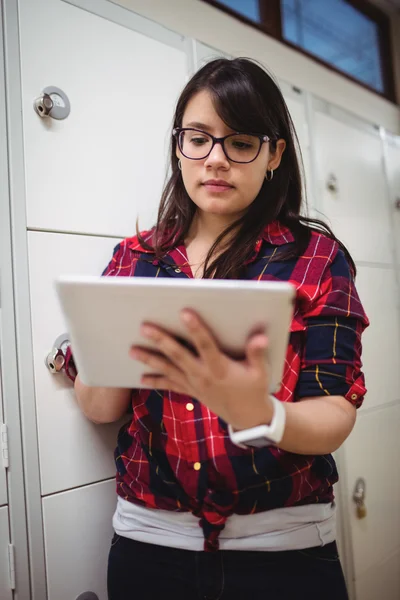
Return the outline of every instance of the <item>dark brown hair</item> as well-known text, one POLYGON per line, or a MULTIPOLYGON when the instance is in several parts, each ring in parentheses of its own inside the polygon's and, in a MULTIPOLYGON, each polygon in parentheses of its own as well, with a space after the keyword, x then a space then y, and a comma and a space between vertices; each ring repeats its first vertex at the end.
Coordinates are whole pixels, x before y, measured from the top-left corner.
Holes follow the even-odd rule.
MULTIPOLYGON (((291 229, 295 242, 276 255, 276 260, 289 259, 302 255, 309 244, 312 230, 318 231, 337 241, 343 250, 355 274, 355 265, 348 251, 323 221, 306 217, 301 214, 304 201, 302 187, 304 171, 298 139, 286 104, 278 85, 265 69, 254 61, 246 58, 237 58, 232 60, 226 59, 213 60, 201 68, 189 81, 178 99, 172 128, 182 126, 183 115, 189 100, 202 89, 210 92, 217 115, 234 131, 255 133, 269 136, 273 141, 282 138, 287 142, 279 168, 275 172, 272 181, 264 181, 258 195, 241 218, 227 228, 217 239, 208 253, 204 268, 204 278, 240 278, 245 261, 253 254, 255 243, 269 223, 277 221, 291 229)), ((156 258, 160 258, 186 238, 196 211, 196 206, 186 191, 176 157, 176 138, 171 136, 170 158, 171 174, 165 185, 159 208, 158 216, 152 239, 145 241, 138 232, 139 239, 143 247, 154 252, 156 258)), ((270 147, 273 154, 277 143, 272 141, 270 147)))

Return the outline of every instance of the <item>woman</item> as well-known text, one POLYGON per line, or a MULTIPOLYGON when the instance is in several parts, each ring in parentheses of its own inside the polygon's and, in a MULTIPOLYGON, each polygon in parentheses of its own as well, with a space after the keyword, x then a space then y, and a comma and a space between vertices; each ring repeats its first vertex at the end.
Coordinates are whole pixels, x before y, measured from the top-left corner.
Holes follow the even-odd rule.
POLYGON ((118 504, 113 521, 115 532, 109 557, 108 584, 110 600, 171 598, 178 599, 305 599, 344 600, 347 595, 335 540, 335 509, 333 484, 339 479, 332 454, 350 434, 365 392, 361 363, 361 332, 369 324, 354 286, 355 266, 346 249, 323 223, 302 217, 302 184, 295 143, 296 136, 284 99, 271 77, 253 61, 218 59, 206 65, 188 82, 177 104, 171 144, 171 175, 163 194, 155 228, 119 243, 104 276, 193 277, 291 281, 297 288, 297 299, 281 388, 273 399, 268 394, 268 375, 262 360, 269 340, 263 332, 249 338, 245 361, 234 361, 220 351, 208 326, 188 308, 181 315, 197 353, 195 354, 153 324, 143 324, 142 337, 157 342, 158 354, 135 346, 130 356, 156 370, 157 376, 145 376, 143 382, 155 389, 131 390, 87 387, 76 377, 75 388, 79 405, 88 418, 98 423, 116 421, 131 408, 134 416, 120 431, 116 452, 118 504), (235 432, 245 430, 246 443, 235 444, 235 432), (263 434, 255 439, 252 428, 264 424, 263 434))

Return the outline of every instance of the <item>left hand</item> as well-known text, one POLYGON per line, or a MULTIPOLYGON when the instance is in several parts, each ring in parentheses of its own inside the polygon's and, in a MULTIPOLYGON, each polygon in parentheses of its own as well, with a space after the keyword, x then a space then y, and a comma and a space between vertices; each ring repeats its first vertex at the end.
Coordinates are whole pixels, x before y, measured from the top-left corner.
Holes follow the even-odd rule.
POLYGON ((265 334, 255 334, 248 341, 246 347, 246 358, 240 361, 232 359, 220 350, 212 334, 197 314, 186 309, 182 313, 182 320, 188 331, 191 341, 199 356, 196 356, 181 344, 172 336, 157 326, 150 324, 144 324, 141 331, 142 335, 157 345, 157 350, 163 354, 134 345, 129 353, 131 357, 149 366, 156 371, 158 375, 145 375, 142 380, 145 385, 157 389, 164 389, 196 398, 235 429, 244 429, 263 424, 269 424, 272 418, 273 408, 269 396, 268 375, 265 363, 265 353, 267 346, 267 338, 265 334))

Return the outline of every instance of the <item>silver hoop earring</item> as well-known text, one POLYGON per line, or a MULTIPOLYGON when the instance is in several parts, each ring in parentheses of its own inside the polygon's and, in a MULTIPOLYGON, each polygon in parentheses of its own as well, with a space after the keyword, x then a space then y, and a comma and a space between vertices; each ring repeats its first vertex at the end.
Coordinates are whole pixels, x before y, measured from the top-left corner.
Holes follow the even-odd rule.
POLYGON ((274 171, 271 169, 269 172, 270 172, 270 176, 268 175, 268 170, 265 176, 265 179, 268 181, 272 181, 274 175, 274 171))
POLYGON ((179 170, 183 171, 182 170, 182 164, 180 159, 178 159, 178 166, 179 170))

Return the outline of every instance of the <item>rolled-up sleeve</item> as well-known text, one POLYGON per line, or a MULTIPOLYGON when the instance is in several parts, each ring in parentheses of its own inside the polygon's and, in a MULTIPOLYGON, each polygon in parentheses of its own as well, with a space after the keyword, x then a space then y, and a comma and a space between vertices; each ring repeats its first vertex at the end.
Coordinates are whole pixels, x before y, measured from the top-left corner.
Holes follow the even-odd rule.
POLYGON ((296 391, 296 398, 329 395, 342 395, 357 408, 361 406, 366 392, 365 381, 361 363, 362 344, 361 339, 362 333, 369 323, 355 287, 354 278, 348 262, 343 251, 338 249, 335 258, 323 274, 317 297, 303 316, 306 327, 304 348, 302 353, 301 368, 296 391))

